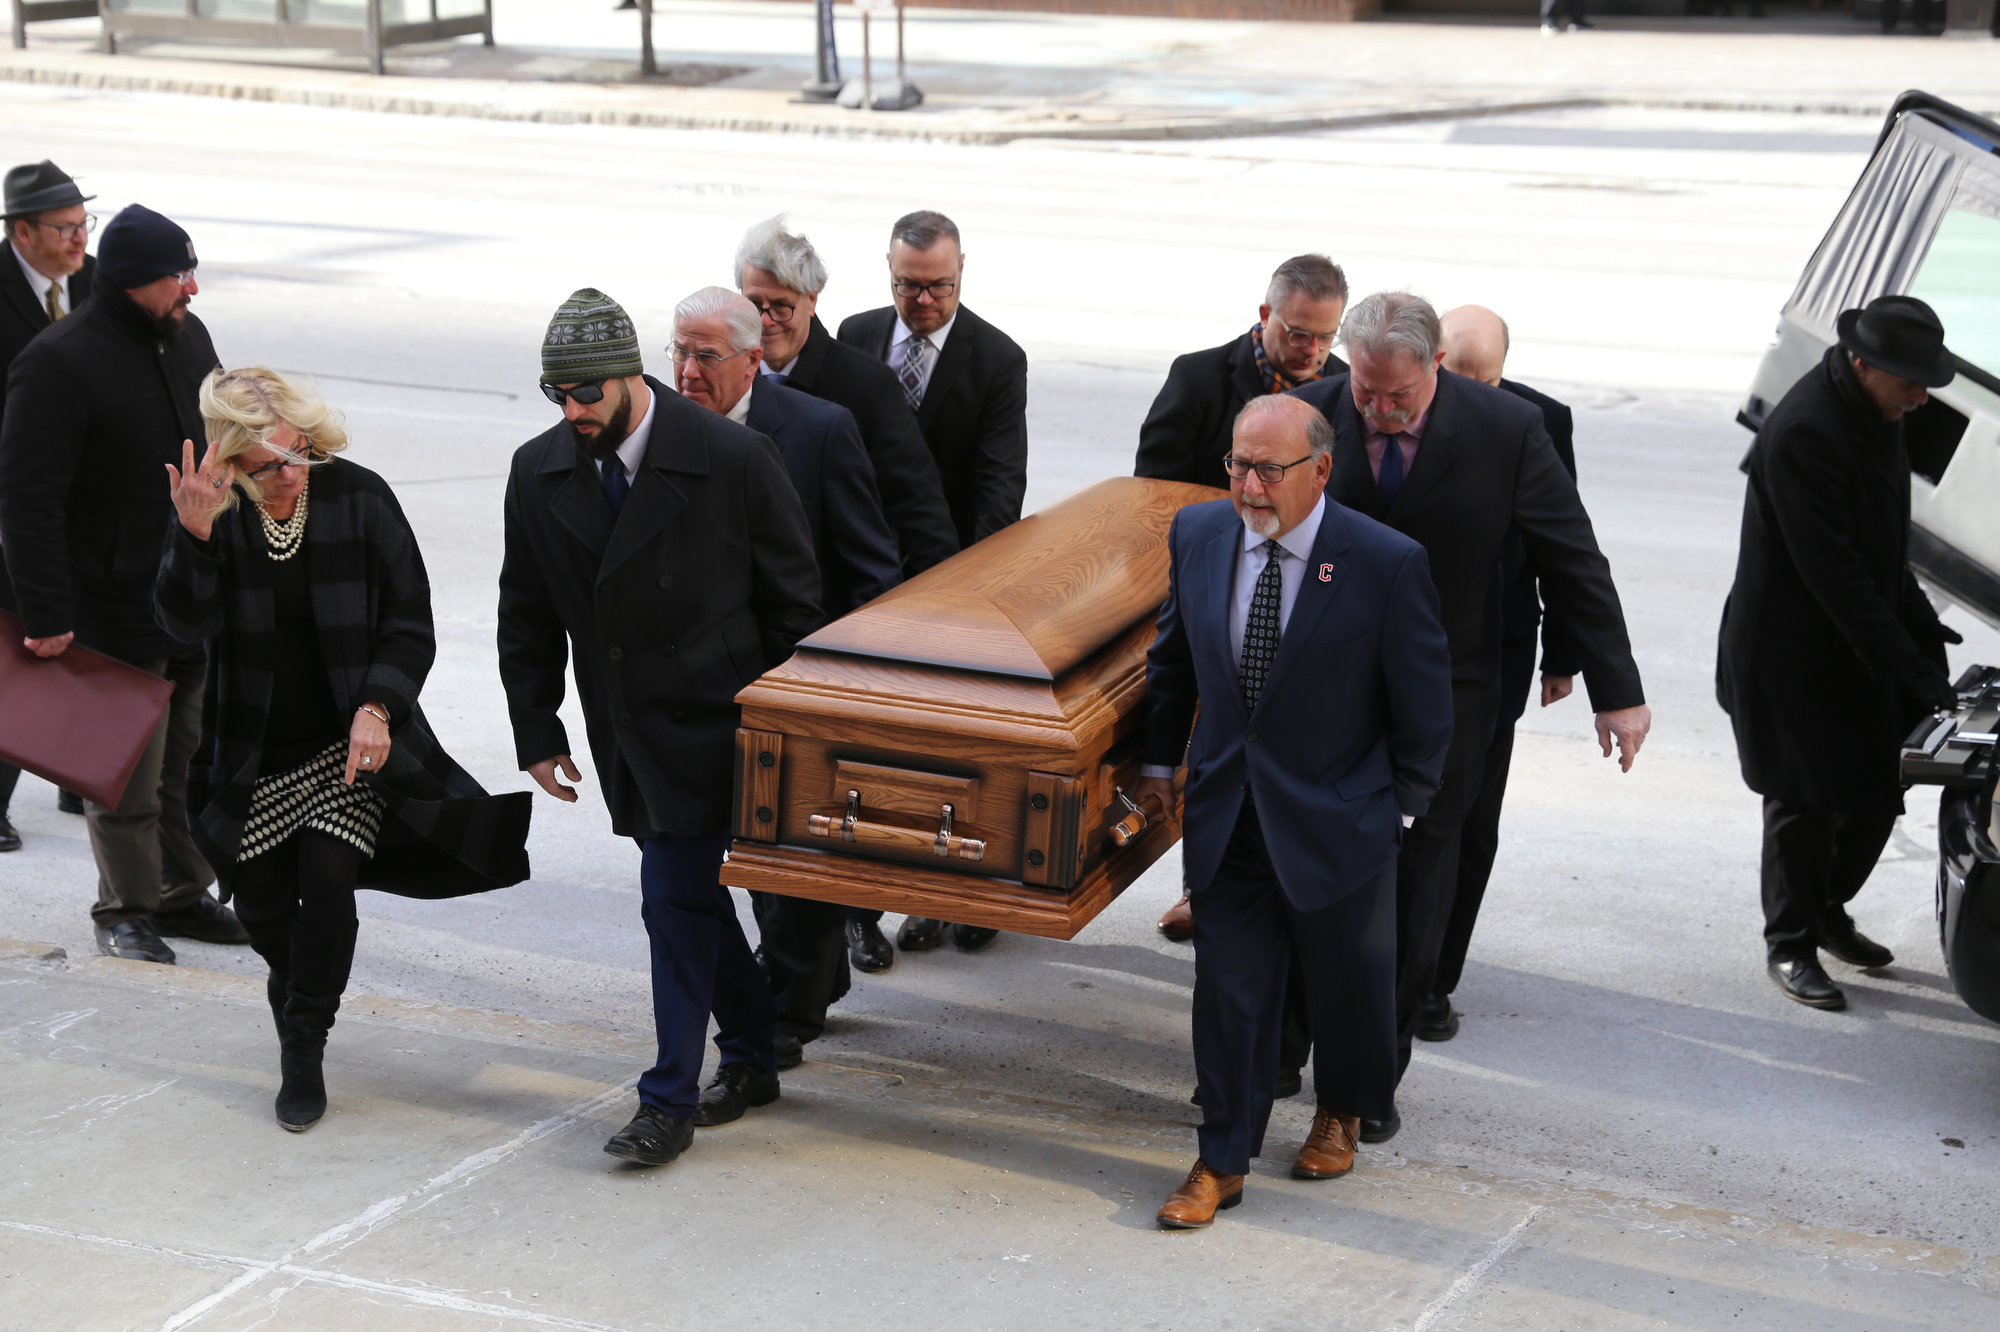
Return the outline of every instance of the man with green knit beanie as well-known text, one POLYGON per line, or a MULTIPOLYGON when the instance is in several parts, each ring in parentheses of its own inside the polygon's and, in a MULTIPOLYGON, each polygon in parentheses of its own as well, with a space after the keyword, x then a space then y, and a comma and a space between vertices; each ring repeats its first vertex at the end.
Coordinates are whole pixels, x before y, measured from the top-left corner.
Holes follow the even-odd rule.
POLYGON ((562 303, 543 338, 540 385, 565 419, 516 451, 507 490, 498 622, 500 668, 520 764, 551 797, 573 803, 579 774, 559 711, 572 665, 595 768, 615 832, 640 843, 642 916, 650 940, 658 1058, 638 1082, 639 1113, 604 1149, 638 1164, 665 1165, 688 1147, 696 1127, 724 1124, 779 1097, 778 1071, 802 1057, 795 1041, 781 1054, 775 1002, 718 876, 730 838, 738 691, 789 656, 796 642, 820 623, 818 570, 807 517, 772 440, 692 402, 645 374, 632 321, 615 300, 588 287, 562 303), (698 1084, 710 1014, 716 1018, 720 1068, 706 1089, 698 1084))

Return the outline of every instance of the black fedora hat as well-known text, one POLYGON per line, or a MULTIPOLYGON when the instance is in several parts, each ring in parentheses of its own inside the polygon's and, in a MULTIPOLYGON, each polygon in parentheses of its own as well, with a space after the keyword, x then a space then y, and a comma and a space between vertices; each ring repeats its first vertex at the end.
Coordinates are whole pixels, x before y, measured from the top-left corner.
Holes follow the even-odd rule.
POLYGON ((71 177, 47 160, 40 163, 16 166, 7 171, 4 183, 4 213, 10 217, 64 208, 83 203, 96 196, 84 196, 71 177))
POLYGON ((1835 322, 1840 343, 1867 364, 1928 388, 1940 388, 1950 383, 1956 375, 1956 358, 1944 347, 1944 331, 1940 320, 1929 305, 1915 297, 1893 295, 1878 297, 1862 309, 1843 311, 1835 322))

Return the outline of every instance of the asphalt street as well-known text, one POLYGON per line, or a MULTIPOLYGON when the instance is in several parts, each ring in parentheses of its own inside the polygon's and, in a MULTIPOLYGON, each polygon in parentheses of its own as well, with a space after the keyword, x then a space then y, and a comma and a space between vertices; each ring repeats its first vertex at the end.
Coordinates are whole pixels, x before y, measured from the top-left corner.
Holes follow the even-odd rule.
MULTIPOLYGON (((445 745, 491 789, 521 789, 492 652, 502 484, 511 449, 554 419, 534 387, 542 325, 573 287, 600 286, 630 309, 657 375, 675 301, 701 285, 730 282, 733 247, 746 225, 782 210, 815 240, 834 274, 822 308, 832 319, 885 301, 882 253, 889 221, 911 207, 943 208, 966 235, 966 302, 1019 339, 1030 354, 1030 510, 1129 466, 1138 424, 1172 357, 1246 329, 1270 269, 1287 254, 1320 249, 1345 264, 1356 291, 1408 287, 1445 306, 1478 301, 1512 322, 1510 373, 1574 404, 1582 488, 1622 592, 1657 729, 1631 775, 1598 758, 1580 698, 1525 721, 1494 885, 1457 1004, 1467 1014, 1457 1041, 1422 1048, 1400 1098, 1407 1128, 1381 1154, 1990 1252, 2000 1183, 2000 1033, 1949 992, 1931 913, 1933 812, 1918 798, 1855 914, 1900 960, 1881 974, 1835 967, 1853 1008, 1833 1015, 1791 1005, 1764 978, 1756 891, 1757 813, 1712 694, 1714 629, 1733 566, 1746 435, 1732 418, 1790 287, 1862 165, 1876 125, 1868 119, 1688 111, 1588 110, 1200 144, 948 146, 430 119, 0 86, 0 130, 16 160, 54 159, 81 178, 101 215, 138 200, 186 224, 201 252, 199 311, 225 360, 311 373, 351 420, 353 456, 393 481, 422 541, 435 596, 441 652, 423 701, 445 745)), ((1070 944, 1005 935, 985 953, 904 956, 887 975, 859 978, 813 1058, 1118 1113, 1192 1120, 1187 1025, 1193 959, 1151 930, 1179 878, 1171 856, 1070 944)), ((468 901, 423 904, 366 893, 354 990, 628 1032, 647 1030, 648 991, 633 847, 615 842, 590 791, 578 807, 537 803, 531 883, 468 901)), ((28 848, 0 860, 0 935, 90 953, 91 858, 81 827, 30 777, 13 803, 28 848)), ((1955 610, 1955 663, 2000 661, 2000 635, 1955 610)), ((188 965, 252 975, 248 951, 186 944, 188 965)))

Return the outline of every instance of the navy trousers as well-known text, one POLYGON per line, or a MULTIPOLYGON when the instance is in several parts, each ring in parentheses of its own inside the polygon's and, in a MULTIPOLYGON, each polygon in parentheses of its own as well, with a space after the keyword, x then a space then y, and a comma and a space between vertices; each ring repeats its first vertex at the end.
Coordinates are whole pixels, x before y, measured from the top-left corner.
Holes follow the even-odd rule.
POLYGON ((1272 868, 1254 807, 1247 797, 1216 879, 1193 893, 1196 981, 1193 1008, 1193 1043, 1203 1115, 1198 1137, 1201 1159, 1221 1174, 1243 1174, 1261 1150, 1273 1100, 1287 980, 1296 947, 1316 1036, 1313 1054, 1316 1101, 1335 1112, 1382 1120, 1391 1112, 1398 1073, 1396 1034, 1397 868, 1392 860, 1372 879, 1329 907, 1305 913, 1290 905, 1272 868))
POLYGON ((756 962, 738 919, 733 899, 719 878, 730 835, 670 836, 642 840, 642 913, 651 946, 652 985, 658 1048, 657 1064, 638 1080, 639 1099, 683 1120, 694 1114, 710 1014, 717 1022, 716 1042, 723 1064, 745 1061, 766 1072, 775 1072, 774 1041, 778 1017, 769 984, 756 962))

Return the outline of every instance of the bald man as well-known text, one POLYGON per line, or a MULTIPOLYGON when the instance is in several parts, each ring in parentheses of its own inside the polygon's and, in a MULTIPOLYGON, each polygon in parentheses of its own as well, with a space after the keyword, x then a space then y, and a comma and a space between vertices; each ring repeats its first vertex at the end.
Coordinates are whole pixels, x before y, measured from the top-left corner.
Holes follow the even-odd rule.
MULTIPOLYGON (((1509 538, 1503 558, 1502 678, 1500 712, 1477 798, 1463 823, 1456 888, 1433 991, 1420 1016, 1417 1037, 1437 1042, 1454 1037, 1459 1021, 1449 999, 1460 978, 1479 909, 1497 851, 1497 831, 1511 759, 1515 725, 1526 708, 1532 680, 1538 628, 1543 646, 1541 703, 1544 708, 1571 694, 1577 667, 1554 614, 1544 621, 1537 574, 1518 535, 1509 538)), ((1562 465, 1575 477, 1572 412, 1567 406, 1529 387, 1502 377, 1511 339, 1505 320, 1488 308, 1468 305, 1453 309, 1441 317, 1445 369, 1500 388, 1538 406, 1562 465)))

